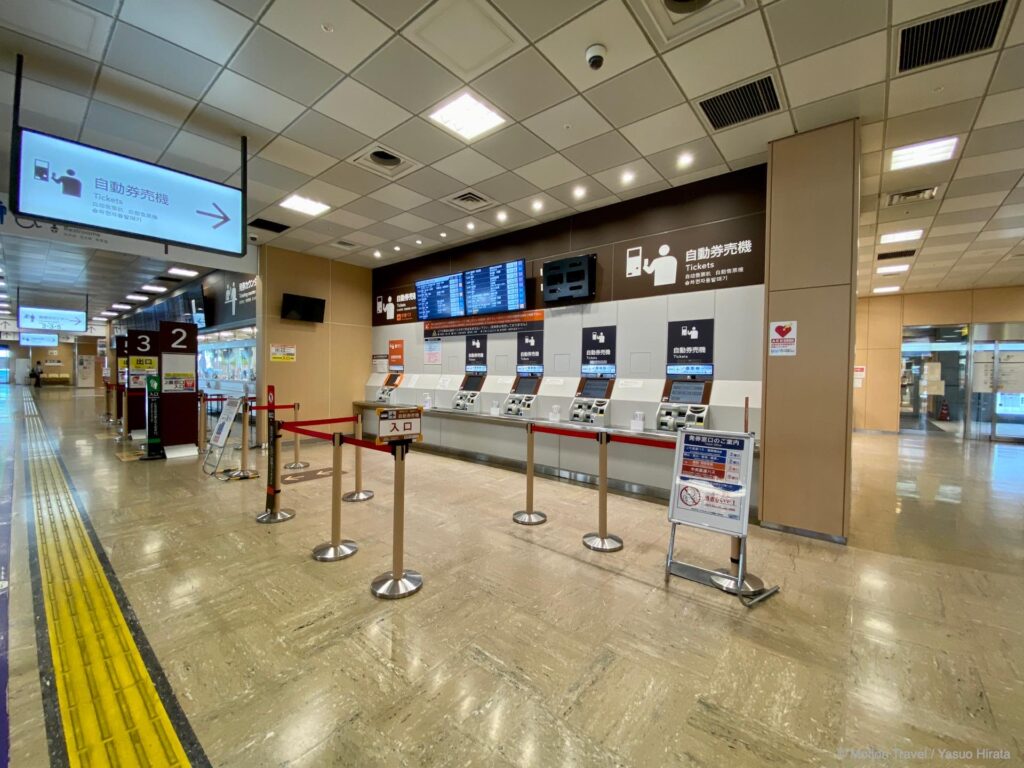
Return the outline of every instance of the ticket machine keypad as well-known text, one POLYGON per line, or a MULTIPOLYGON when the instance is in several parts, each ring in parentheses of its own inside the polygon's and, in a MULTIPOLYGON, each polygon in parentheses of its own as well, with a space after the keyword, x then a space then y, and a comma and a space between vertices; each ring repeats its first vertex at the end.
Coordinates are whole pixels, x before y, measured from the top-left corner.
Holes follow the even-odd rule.
POLYGON ((705 405, 664 403, 659 406, 656 422, 658 431, 675 432, 683 427, 694 428, 706 428, 709 406, 705 405))
POLYGON ((573 399, 570 406, 569 421, 579 423, 605 427, 609 425, 610 415, 609 400, 605 399, 577 398, 573 399))
POLYGON ((502 413, 510 416, 525 417, 530 416, 536 395, 524 395, 510 394, 506 399, 504 403, 502 413))
POLYGON ((472 413, 480 413, 480 392, 472 391, 458 391, 454 396, 452 402, 452 409, 472 413))

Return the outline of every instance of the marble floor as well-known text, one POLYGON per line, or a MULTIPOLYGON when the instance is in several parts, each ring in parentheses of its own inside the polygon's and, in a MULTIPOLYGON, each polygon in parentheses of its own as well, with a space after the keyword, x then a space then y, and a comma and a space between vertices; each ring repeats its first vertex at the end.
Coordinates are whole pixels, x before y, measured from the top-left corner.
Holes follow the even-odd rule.
MULTIPOLYGON (((753 528, 750 545, 751 569, 782 592, 752 611, 721 592, 663 575, 667 530, 664 506, 613 495, 609 500, 610 530, 625 539, 624 551, 604 555, 584 549, 579 537, 596 526, 595 490, 539 478, 536 504, 551 520, 532 529, 512 524, 509 515, 523 504, 523 475, 421 453, 408 460, 406 566, 423 572, 425 588, 407 601, 382 602, 369 595, 369 581, 390 567, 392 459, 376 452, 365 456, 366 484, 377 492, 372 502, 344 505, 343 534, 360 542, 358 555, 338 563, 315 563, 308 551, 328 536, 330 479, 287 486, 283 505, 298 510, 294 521, 272 527, 254 523, 263 502, 263 481, 223 483, 204 477, 196 460, 122 463, 97 417, 103 401, 71 391, 43 390, 38 406, 110 563, 210 764, 217 766, 585 766, 1020 765, 1024 760, 1024 617, 1017 592, 1024 583, 1024 446, 961 442, 947 437, 859 434, 854 437, 854 506, 848 547, 753 528), (972 751, 970 759, 943 759, 939 750, 972 751)), ((15 475, 10 643, 12 766, 49 764, 38 663, 28 560, 26 478, 20 455, 15 475)), ((683 530, 677 554, 715 568, 727 562, 728 545, 719 537, 683 530)), ((304 456, 315 467, 330 466, 329 447, 304 445, 304 456)))

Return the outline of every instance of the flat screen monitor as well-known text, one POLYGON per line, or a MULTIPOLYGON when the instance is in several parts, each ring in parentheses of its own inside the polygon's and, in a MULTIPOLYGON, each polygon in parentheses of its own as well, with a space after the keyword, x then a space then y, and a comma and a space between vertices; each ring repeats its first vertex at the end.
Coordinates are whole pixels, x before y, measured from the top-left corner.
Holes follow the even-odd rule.
POLYGON ((326 299, 284 293, 282 299, 281 318, 286 319, 319 323, 323 323, 326 299))
POLYGON ((500 313, 525 309, 526 305, 525 274, 525 260, 517 260, 501 264, 489 266, 463 272, 465 294, 466 316, 500 313))
POLYGON ((485 376, 481 375, 471 375, 466 378, 462 387, 462 391, 471 391, 476 392, 481 391, 485 376))
POLYGON ((683 404, 701 404, 705 385, 702 381, 689 381, 679 380, 672 383, 668 399, 670 403, 683 404))
POLYGON ((18 327, 24 329, 75 332, 86 332, 86 313, 83 311, 30 307, 19 305, 18 314, 18 327))
POLYGON ((465 295, 462 273, 440 277, 416 282, 417 311, 418 319, 422 321, 465 316, 465 295))
POLYGON ((523 395, 536 395, 542 380, 540 377, 520 377, 517 382, 512 394, 523 395))
POLYGON ((601 399, 605 398, 608 388, 608 380, 605 378, 589 378, 585 380, 580 396, 587 398, 597 398, 601 399))
POLYGON ((400 374, 391 374, 386 377, 385 386, 390 387, 395 387, 399 384, 400 374))
POLYGON ((714 375, 714 364, 671 364, 666 367, 667 378, 676 379, 674 378, 687 379, 694 381, 701 381, 712 379, 714 375))
POLYGON ((616 366, 613 364, 585 364, 581 366, 581 375, 586 378, 614 378, 616 374, 616 366))
POLYGON ((23 346, 40 347, 55 347, 58 343, 58 334, 28 333, 19 333, 19 344, 23 346))
POLYGON ((15 146, 18 155, 13 161, 16 177, 12 209, 18 214, 51 221, 74 224, 100 230, 239 256, 245 253, 241 190, 211 181, 97 148, 24 128, 18 128, 15 146))

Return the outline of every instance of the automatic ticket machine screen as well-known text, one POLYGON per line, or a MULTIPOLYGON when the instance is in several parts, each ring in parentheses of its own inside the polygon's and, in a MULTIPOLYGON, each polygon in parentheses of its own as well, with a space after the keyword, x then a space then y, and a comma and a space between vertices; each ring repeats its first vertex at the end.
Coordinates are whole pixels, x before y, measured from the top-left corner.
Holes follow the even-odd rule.
POLYGON ((668 401, 673 403, 686 404, 699 404, 703 402, 704 391, 705 387, 704 382, 696 381, 672 381, 668 401))
POLYGON ((477 392, 481 390, 485 377, 482 375, 470 375, 465 378, 463 383, 462 390, 465 391, 477 392))
POLYGON ((394 387, 398 386, 402 374, 392 373, 387 376, 384 386, 389 387, 394 387))
POLYGON ((583 384, 580 390, 579 397, 598 399, 603 399, 608 397, 608 393, 610 381, 609 379, 596 378, 588 378, 583 380, 583 384))
POLYGON ((536 395, 542 380, 540 377, 519 377, 513 390, 512 394, 521 395, 536 395))

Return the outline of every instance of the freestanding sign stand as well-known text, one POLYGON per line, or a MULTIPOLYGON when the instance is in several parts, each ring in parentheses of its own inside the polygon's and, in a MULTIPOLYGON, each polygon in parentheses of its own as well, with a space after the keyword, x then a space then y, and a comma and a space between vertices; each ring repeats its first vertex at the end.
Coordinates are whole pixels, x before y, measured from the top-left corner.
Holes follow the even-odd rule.
POLYGON ((146 401, 145 405, 146 425, 146 431, 145 450, 140 460, 166 459, 160 433, 160 378, 155 375, 148 375, 146 379, 146 401))
POLYGON ((745 606, 750 607, 778 592, 779 587, 766 588, 762 580, 746 571, 747 557, 746 551, 754 443, 754 433, 747 433, 681 429, 678 435, 674 465, 674 478, 668 516, 671 527, 666 567, 666 579, 671 575, 682 577, 738 596, 745 606), (739 542, 737 571, 734 576, 730 569, 710 570, 674 559, 677 525, 685 525, 735 537, 739 542))
POLYGON ((239 411, 242 401, 238 398, 226 398, 222 410, 214 429, 204 461, 203 470, 206 474, 213 476, 217 474, 222 456, 235 420, 239 411))

